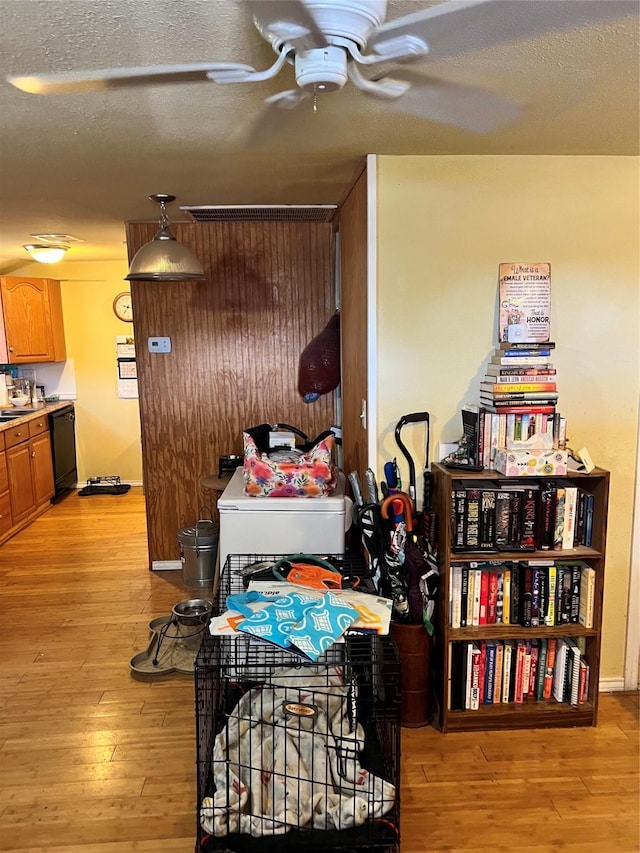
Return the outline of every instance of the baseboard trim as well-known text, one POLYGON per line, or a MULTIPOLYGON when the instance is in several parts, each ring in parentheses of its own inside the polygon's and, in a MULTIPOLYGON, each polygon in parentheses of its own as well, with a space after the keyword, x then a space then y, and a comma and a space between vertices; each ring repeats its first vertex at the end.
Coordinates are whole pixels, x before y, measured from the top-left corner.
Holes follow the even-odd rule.
POLYGON ((599 679, 599 692, 621 692, 625 690, 625 683, 623 677, 618 677, 614 678, 599 679))

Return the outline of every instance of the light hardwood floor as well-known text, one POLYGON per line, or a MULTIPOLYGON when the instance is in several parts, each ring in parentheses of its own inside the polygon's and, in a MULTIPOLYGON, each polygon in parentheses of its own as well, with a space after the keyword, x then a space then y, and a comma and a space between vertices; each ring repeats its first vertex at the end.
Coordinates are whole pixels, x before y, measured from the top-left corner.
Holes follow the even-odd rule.
MULTIPOLYGON (((147 569, 144 500, 139 488, 123 497, 68 497, 0 549, 1 650, 0 743, 0 850, 27 853, 191 853, 195 842, 195 752, 193 679, 173 674, 150 682, 133 679, 128 665, 132 655, 147 648, 149 622, 192 593, 184 590, 180 573, 151 574, 147 569)), ((638 694, 603 695, 599 727, 584 729, 440 735, 434 728, 403 729, 402 804, 402 853, 484 853, 488 851, 597 853, 638 851, 638 694)))

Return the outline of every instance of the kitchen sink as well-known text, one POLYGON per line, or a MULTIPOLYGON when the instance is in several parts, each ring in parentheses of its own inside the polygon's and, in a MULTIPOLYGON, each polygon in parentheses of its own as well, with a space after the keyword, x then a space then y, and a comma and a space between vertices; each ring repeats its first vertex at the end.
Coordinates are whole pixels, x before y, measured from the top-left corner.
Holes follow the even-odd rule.
POLYGON ((0 422, 7 422, 22 417, 23 415, 19 413, 15 413, 0 413, 0 422))
POLYGON ((0 409, 0 417, 19 417, 25 414, 33 413, 36 411, 32 408, 20 407, 13 407, 6 409, 0 409))

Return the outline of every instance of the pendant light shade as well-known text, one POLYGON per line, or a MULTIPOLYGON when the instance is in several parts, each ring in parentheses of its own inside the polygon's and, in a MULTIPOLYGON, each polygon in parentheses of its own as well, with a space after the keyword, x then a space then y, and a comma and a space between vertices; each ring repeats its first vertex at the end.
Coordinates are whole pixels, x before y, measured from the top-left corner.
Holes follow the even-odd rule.
POLYGON ((206 277, 200 262, 190 249, 177 242, 169 228, 169 221, 166 212, 166 204, 176 199, 174 195, 156 194, 148 197, 159 204, 161 209, 160 227, 152 241, 142 246, 136 253, 131 262, 127 280, 168 281, 200 280, 206 277))

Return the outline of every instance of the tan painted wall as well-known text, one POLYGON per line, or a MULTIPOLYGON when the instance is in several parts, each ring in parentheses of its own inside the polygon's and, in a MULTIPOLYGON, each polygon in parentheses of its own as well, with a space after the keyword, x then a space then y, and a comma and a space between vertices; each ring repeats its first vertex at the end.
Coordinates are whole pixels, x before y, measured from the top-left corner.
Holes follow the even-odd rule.
MULTIPOLYGON (((379 471, 387 458, 398 454, 392 431, 402 413, 427 409, 432 415, 432 441, 457 439, 461 433, 459 409, 462 403, 477 401, 478 383, 497 337, 497 274, 499 262, 551 262, 552 275, 552 336, 558 344, 554 360, 557 365, 561 413, 567 417, 571 446, 588 448, 596 464, 612 471, 601 679, 623 676, 638 419, 639 311, 639 162, 638 158, 466 156, 402 157, 378 157, 378 377, 379 471)), ((422 462, 425 448, 417 446, 414 456, 422 462)))
MULTIPOLYGON (((132 325, 116 319, 111 304, 118 293, 129 290, 129 283, 123 279, 128 269, 127 260, 100 262, 65 261, 49 266, 31 262, 20 268, 19 274, 60 279, 68 363, 65 373, 67 389, 75 384, 76 433, 79 483, 83 483, 90 476, 119 475, 124 482, 142 482, 142 470, 138 400, 118 398, 115 341, 116 335, 132 335, 132 325)), ((44 370, 36 365, 36 376, 44 370)), ((54 371, 55 367, 46 367, 47 372, 54 371)))

